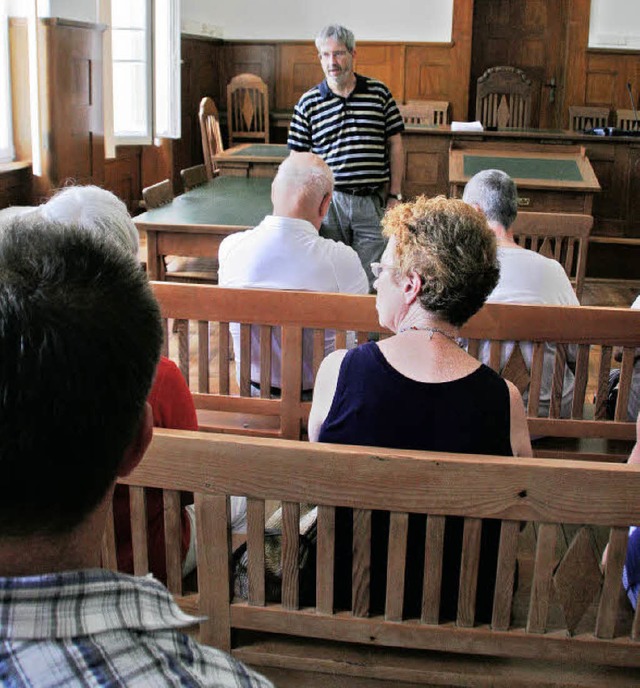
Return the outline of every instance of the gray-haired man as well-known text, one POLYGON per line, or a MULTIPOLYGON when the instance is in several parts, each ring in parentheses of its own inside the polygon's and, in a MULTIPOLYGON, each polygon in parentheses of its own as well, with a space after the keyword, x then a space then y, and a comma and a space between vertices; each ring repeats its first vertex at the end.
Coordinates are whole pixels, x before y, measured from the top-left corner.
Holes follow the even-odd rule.
POLYGON ((380 220, 386 207, 402 200, 401 189, 404 161, 401 135, 404 125, 396 104, 388 88, 379 81, 354 73, 354 62, 356 55, 355 40, 352 32, 340 25, 328 25, 320 31, 315 41, 326 79, 302 95, 295 108, 289 132, 288 147, 294 151, 311 151, 321 156, 332 169, 336 184, 330 208, 321 230, 322 236, 353 245, 372 285, 371 263, 379 260, 385 246, 380 227, 380 220))

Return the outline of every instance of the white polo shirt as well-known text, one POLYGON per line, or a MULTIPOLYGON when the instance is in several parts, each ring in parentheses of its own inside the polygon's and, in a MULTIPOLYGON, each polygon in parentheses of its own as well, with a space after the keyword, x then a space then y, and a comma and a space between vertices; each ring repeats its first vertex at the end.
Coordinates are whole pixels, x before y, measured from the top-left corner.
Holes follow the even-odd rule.
MULTIPOLYGON (((315 227, 306 220, 269 215, 253 229, 231 235, 224 239, 219 248, 219 284, 224 287, 277 289, 359 294, 368 294, 368 281, 356 252, 345 244, 321 237, 315 227)), ((303 348, 303 390, 311 389, 313 385, 312 360, 312 332, 304 333, 303 348)), ((272 340, 272 386, 281 387, 281 360, 280 332, 276 332, 272 340)), ((259 327, 252 328, 251 378, 255 383, 260 380, 259 357, 259 327)), ((239 371, 240 329, 237 323, 231 326, 237 365, 239 371)), ((335 333, 327 332, 325 339, 325 356, 335 349, 335 333)))

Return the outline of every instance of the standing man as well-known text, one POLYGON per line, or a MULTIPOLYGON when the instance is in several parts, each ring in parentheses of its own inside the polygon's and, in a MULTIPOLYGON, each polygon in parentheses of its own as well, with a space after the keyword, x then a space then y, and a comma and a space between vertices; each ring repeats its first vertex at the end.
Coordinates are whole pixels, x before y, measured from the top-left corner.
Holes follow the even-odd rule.
POLYGON ((315 40, 326 79, 305 93, 295 107, 289 132, 288 145, 292 151, 311 151, 321 156, 332 169, 336 184, 329 210, 321 229, 322 236, 352 245, 359 257, 371 286, 374 281, 369 264, 379 261, 385 246, 381 231, 380 221, 385 209, 402 200, 401 190, 404 162, 401 133, 404 129, 402 118, 389 89, 379 81, 355 73, 353 68, 356 55, 354 34, 341 25, 328 25, 321 30, 315 40))

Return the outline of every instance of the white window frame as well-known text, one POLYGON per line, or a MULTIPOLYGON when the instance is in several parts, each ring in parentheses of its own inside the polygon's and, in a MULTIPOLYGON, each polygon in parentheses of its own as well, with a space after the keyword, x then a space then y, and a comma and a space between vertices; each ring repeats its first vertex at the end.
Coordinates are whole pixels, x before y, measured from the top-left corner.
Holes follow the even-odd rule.
POLYGON ((156 51, 155 45, 156 7, 160 0, 146 0, 146 51, 147 77, 146 82, 147 119, 145 135, 128 135, 114 131, 114 107, 117 107, 117 97, 113 90, 113 73, 111 0, 100 0, 100 19, 107 27, 104 37, 103 53, 104 59, 103 87, 105 131, 105 150, 107 159, 115 157, 115 146, 120 145, 148 145, 160 138, 181 138, 180 47, 180 0, 161 0, 167 3, 167 17, 169 44, 161 46, 162 55, 169 53, 171 57, 166 70, 162 77, 167 83, 170 97, 165 100, 169 109, 164 116, 165 124, 162 128, 158 127, 156 114, 159 108, 155 102, 157 89, 156 84, 159 67, 155 59, 156 51))
POLYGON ((2 111, 0 115, 0 163, 14 161, 15 153, 13 142, 11 96, 10 79, 10 65, 8 31, 8 9, 6 0, 0 0, 0 107, 2 111))

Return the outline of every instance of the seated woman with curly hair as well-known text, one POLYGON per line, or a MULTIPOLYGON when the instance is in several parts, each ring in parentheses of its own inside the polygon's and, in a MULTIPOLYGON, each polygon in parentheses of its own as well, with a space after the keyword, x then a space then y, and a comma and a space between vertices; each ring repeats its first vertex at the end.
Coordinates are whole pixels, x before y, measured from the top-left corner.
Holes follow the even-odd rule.
MULTIPOLYGON (((459 200, 421 197, 414 202, 397 205, 383 217, 384 234, 390 239, 380 262, 372 265, 377 293, 376 304, 380 323, 395 334, 377 343, 372 341, 349 351, 336 351, 326 358, 318 371, 309 423, 309 437, 313 441, 450 452, 512 456, 532 454, 522 397, 514 386, 464 351, 456 340, 460 327, 481 308, 499 278, 495 238, 481 213, 459 200)), ((449 517, 446 526, 441 607, 442 618, 455 618, 457 603, 463 520, 449 517)), ((476 609, 478 620, 490 620, 499 536, 499 522, 484 521, 476 609)), ((425 517, 410 518, 409 555, 416 565, 408 565, 405 586, 405 615, 419 615, 425 536, 425 517)), ((371 582, 372 612, 384 608, 388 516, 374 513, 371 582)), ((350 539, 348 510, 341 510, 336 526, 336 561, 348 568, 336 573, 336 580, 350 581, 350 539)), ((348 590, 338 605, 349 607, 348 590)))

